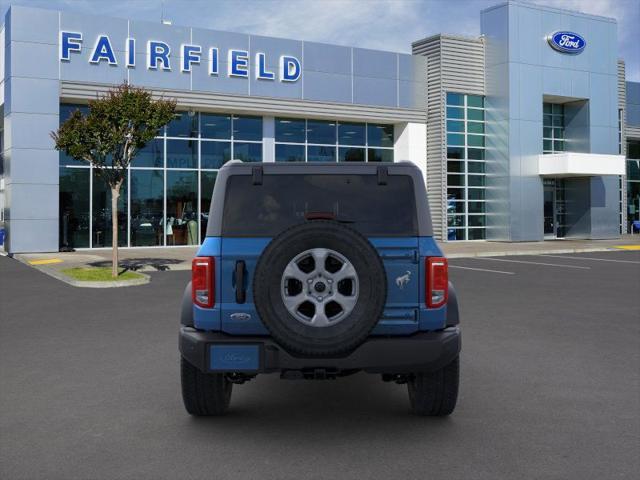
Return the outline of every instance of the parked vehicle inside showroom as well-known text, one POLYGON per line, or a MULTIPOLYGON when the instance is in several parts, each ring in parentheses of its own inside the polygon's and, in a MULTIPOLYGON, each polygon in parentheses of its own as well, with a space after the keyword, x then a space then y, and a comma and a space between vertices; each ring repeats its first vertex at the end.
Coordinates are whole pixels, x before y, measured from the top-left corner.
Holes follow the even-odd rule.
POLYGON ((448 279, 448 264, 434 239, 424 180, 419 169, 412 163, 245 163, 232 161, 219 171, 213 194, 206 237, 193 262, 191 282, 186 287, 182 301, 180 339, 182 393, 186 410, 192 415, 220 415, 228 409, 233 385, 243 383, 262 373, 277 373, 284 379, 331 379, 361 372, 380 374, 383 380, 407 385, 411 410, 418 415, 442 416, 452 413, 457 401, 461 339, 456 293, 448 279))

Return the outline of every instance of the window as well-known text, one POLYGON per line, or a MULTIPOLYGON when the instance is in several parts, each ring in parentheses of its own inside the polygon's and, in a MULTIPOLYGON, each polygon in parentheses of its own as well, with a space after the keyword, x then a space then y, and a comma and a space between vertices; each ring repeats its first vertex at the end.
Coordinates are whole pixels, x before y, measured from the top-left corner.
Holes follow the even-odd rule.
POLYGON ((354 162, 393 162, 394 132, 394 126, 390 124, 372 124, 352 122, 341 122, 309 119, 281 118, 275 118, 275 161, 280 162, 331 162, 335 161, 354 162))
POLYGON ((217 175, 217 172, 213 171, 202 171, 200 174, 200 200, 201 222, 201 241, 203 241, 206 236, 206 232, 209 216, 211 201, 217 175))
MULTIPOLYGON (((177 112, 175 118, 138 152, 131 165, 119 199, 119 246, 195 245, 205 237, 212 192, 219 168, 232 158, 250 162, 262 161, 262 117, 220 113, 177 112)), ((95 174, 95 169, 86 162, 73 160, 60 153, 60 245, 74 248, 111 247, 111 193, 104 181, 95 174)), ((88 108, 82 105, 60 104, 60 122, 65 120, 76 110, 86 113, 88 108)))
MULTIPOLYGON (((61 125, 77 110, 86 115, 88 112, 88 105, 72 104, 61 104, 60 107, 59 124, 61 125)), ((77 160, 67 155, 61 151, 59 153, 59 166, 70 166, 74 165, 81 166, 90 166, 87 162, 81 160, 77 160)))
POLYGON ((188 112, 178 112, 174 115, 174 119, 166 126, 166 131, 167 137, 190 138, 198 137, 199 133, 198 122, 198 115, 194 112, 190 111, 188 112))
POLYGON ((200 129, 202 138, 209 139, 231 139, 231 115, 222 115, 206 113, 201 113, 200 123, 201 123, 200 129))
POLYGON ((634 221, 640 221, 640 140, 627 140, 626 178, 627 182, 627 232, 632 234, 632 225, 634 221))
POLYGON ((480 240, 486 238, 485 229, 486 225, 485 190, 486 183, 484 97, 452 92, 448 92, 446 96, 447 180, 447 240, 480 240))
MULTIPOLYGON (((109 247, 113 246, 112 229, 111 189, 102 177, 97 173, 97 169, 93 168, 92 203, 92 245, 97 248, 102 247, 109 247)), ((127 179, 120 188, 120 195, 118 199, 118 246, 127 246, 127 179)))
POLYGON ((82 168, 60 167, 59 184, 59 209, 60 229, 59 242, 61 248, 89 248, 89 228, 90 168, 82 168))
POLYGON ((196 171, 167 171, 166 190, 166 245, 199 245, 197 207, 198 185, 198 176, 196 171))
POLYGON ((376 175, 317 175, 264 175, 262 186, 254 186, 250 175, 233 175, 227 185, 223 219, 223 234, 229 236, 272 236, 295 224, 303 223, 306 214, 314 212, 332 213, 338 220, 347 222, 363 234, 369 236, 382 235, 417 236, 417 220, 412 179, 404 175, 390 176, 385 186, 379 186, 376 175))
POLYGON ((135 170, 131 169, 130 174, 131 179, 130 212, 131 246, 159 246, 164 244, 164 210, 163 206, 164 192, 164 170, 135 170))
POLYGON ((564 132, 565 126, 564 109, 564 105, 560 104, 545 103, 543 105, 543 153, 545 154, 562 152, 565 151, 565 137, 564 132))

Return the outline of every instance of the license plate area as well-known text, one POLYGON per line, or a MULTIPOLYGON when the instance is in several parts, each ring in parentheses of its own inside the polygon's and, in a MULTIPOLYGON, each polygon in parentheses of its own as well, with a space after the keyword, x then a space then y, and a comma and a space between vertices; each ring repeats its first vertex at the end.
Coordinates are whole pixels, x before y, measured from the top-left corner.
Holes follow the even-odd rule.
POLYGON ((260 369, 262 361, 262 349, 260 344, 213 344, 209 346, 209 368, 211 371, 224 372, 254 372, 260 369))

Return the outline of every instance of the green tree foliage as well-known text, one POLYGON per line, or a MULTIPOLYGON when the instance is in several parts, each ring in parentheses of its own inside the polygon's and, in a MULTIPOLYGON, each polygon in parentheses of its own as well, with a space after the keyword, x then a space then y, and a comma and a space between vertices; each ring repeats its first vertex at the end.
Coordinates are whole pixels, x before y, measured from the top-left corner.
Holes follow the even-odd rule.
POLYGON ((118 229, 117 201, 128 169, 138 152, 157 135, 159 130, 173 119, 176 106, 175 100, 153 99, 151 92, 124 83, 110 90, 107 94, 89 102, 89 112, 85 116, 77 109, 56 131, 51 133, 56 148, 75 159, 88 162, 110 187, 112 195, 113 257, 112 274, 115 278, 118 273, 117 233, 118 229))

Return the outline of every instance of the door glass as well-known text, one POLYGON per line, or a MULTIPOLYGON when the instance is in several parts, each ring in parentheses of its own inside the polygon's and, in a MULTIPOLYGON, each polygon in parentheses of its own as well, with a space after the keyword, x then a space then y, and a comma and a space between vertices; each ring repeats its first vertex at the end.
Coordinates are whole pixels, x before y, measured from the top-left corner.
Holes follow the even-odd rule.
POLYGON ((567 229, 566 214, 565 183, 564 179, 557 179, 555 183, 555 209, 556 231, 556 235, 559 239, 565 237, 567 229))
POLYGON ((544 180, 544 236, 553 236, 555 232, 554 211, 554 196, 555 182, 554 179, 544 180))

